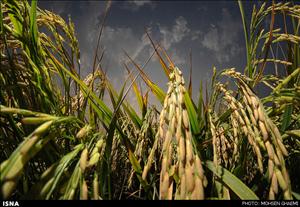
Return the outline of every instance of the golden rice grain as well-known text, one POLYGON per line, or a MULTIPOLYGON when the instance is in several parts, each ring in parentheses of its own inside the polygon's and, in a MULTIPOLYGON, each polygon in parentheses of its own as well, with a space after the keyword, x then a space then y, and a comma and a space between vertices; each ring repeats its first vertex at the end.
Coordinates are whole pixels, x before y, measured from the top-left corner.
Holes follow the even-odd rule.
POLYGON ((195 187, 191 195, 191 199, 196 200, 203 199, 204 197, 203 185, 201 179, 197 178, 195 180, 195 187))
POLYGON ((185 163, 186 156, 185 143, 184 139, 182 138, 180 138, 179 145, 179 153, 180 161, 183 163, 185 163))
POLYGON ((94 154, 90 159, 88 163, 89 168, 90 167, 93 166, 97 164, 100 158, 100 153, 98 152, 94 154))
POLYGON ((265 116, 263 111, 262 106, 259 105, 258 110, 258 118, 262 123, 266 123, 266 121, 265 116))
POLYGON ((81 196, 81 200, 87 200, 88 198, 88 187, 85 180, 83 180, 81 188, 82 188, 81 196))
POLYGON ((183 123, 185 128, 189 128, 189 120, 187 110, 183 110, 182 113, 183 123))
POLYGON ((270 142, 270 141, 267 140, 265 143, 266 148, 270 159, 274 161, 274 157, 275 153, 273 147, 270 142))
POLYGON ((84 127, 80 129, 76 135, 76 138, 81 139, 87 136, 87 134, 91 131, 92 127, 89 125, 85 125, 84 127))
POLYGON ((287 184, 283 176, 282 175, 281 171, 279 169, 275 168, 274 172, 275 172, 278 182, 283 191, 286 191, 288 188, 287 184))
POLYGON ((88 149, 86 148, 82 151, 80 159, 80 167, 82 172, 84 172, 88 163, 87 160, 88 162, 88 149))
POLYGON ((167 172, 163 174, 162 177, 160 184, 160 199, 167 199, 168 197, 169 181, 169 176, 167 172))
POLYGON ((284 145, 281 140, 278 139, 278 141, 277 139, 278 145, 280 149, 284 156, 288 156, 288 153, 284 145))
POLYGON ((275 200, 275 194, 272 188, 271 188, 269 192, 269 199, 271 200, 275 200))
POLYGON ((274 162, 273 161, 269 159, 268 162, 269 177, 269 179, 271 179, 273 175, 274 171, 274 162))
POLYGON ((1 187, 1 192, 4 199, 8 199, 9 195, 10 196, 17 184, 18 183, 14 180, 10 180, 5 182, 4 182, 1 187))
POLYGON ((98 195, 99 197, 99 187, 98 174, 95 173, 93 181, 93 198, 94 200, 98 200, 99 199, 98 195))
POLYGON ((187 190, 188 192, 192 192, 194 189, 195 185, 194 172, 193 174, 194 169, 191 168, 193 167, 189 164, 188 163, 185 169, 186 183, 187 190))
POLYGON ((273 192, 276 194, 278 193, 278 185, 277 180, 276 173, 273 173, 271 184, 273 192))
POLYGON ((264 141, 266 142, 268 139, 269 138, 267 130, 265 124, 261 121, 257 122, 259 123, 259 125, 262 135, 264 141))

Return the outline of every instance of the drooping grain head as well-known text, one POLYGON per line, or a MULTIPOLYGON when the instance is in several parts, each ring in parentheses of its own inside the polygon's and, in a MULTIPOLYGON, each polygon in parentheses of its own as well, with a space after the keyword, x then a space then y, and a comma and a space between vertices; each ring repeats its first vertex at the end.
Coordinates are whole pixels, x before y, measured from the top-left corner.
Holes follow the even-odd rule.
POLYGON ((184 82, 181 71, 177 68, 174 68, 171 73, 168 91, 160 117, 160 124, 158 134, 159 138, 163 141, 162 148, 162 162, 160 176, 160 199, 173 199, 173 189, 175 186, 175 199, 204 199, 204 175, 199 156, 194 152, 192 144, 192 137, 189 118, 184 99, 184 94, 186 90, 184 87, 184 82), (179 178, 179 182, 175 184, 174 175, 170 175, 170 169, 176 169, 175 173, 179 178))

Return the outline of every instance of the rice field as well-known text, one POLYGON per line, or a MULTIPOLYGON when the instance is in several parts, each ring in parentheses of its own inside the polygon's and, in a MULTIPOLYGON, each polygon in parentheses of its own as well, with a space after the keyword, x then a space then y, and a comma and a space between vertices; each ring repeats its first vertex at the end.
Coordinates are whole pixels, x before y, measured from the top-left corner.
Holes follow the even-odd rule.
POLYGON ((245 37, 247 62, 242 72, 234 68, 211 70, 211 84, 199 90, 200 96, 197 101, 192 98, 192 83, 184 80, 181 69, 176 66, 163 48, 147 33, 161 67, 157 69, 169 79, 166 92, 143 71, 143 67, 127 55, 134 68, 127 67, 128 76, 120 90, 116 90, 99 64, 101 60, 96 51, 92 72, 83 79, 80 75, 80 56, 79 45, 71 19, 65 20, 57 14, 38 8, 36 2, 2 0, 1 5, 0 29, 1 34, 0 103, 0 164, 1 199, 62 199, 103 200, 132 199, 136 200, 177 199, 199 199, 284 200, 300 199, 300 54, 300 20, 300 6, 287 2, 263 4, 258 8, 253 6, 251 18, 246 18, 242 1, 238 1, 245 37), (127 98, 128 91, 133 91, 139 108, 135 108, 127 98), (140 76, 150 91, 143 94, 136 79, 140 76), (285 28, 279 28, 274 25, 274 18, 283 18, 285 28), (266 95, 262 96, 256 93, 257 88, 263 86, 269 89, 266 95), (270 51, 275 47, 280 47, 282 55, 276 57, 270 51), (158 106, 150 105, 149 98, 150 93, 158 100, 158 106), (262 29, 265 19, 270 19, 269 30, 262 29), (265 74, 267 67, 274 72, 265 74), (103 98, 106 94, 109 98, 109 103, 103 98), (225 77, 231 81, 225 82, 225 77))

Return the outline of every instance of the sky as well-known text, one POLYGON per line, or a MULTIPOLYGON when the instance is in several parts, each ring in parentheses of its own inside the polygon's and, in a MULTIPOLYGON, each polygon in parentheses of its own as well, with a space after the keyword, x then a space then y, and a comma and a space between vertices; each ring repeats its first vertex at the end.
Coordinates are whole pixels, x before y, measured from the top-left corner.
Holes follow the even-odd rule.
MULTIPOLYGON (((149 30, 151 36, 155 42, 159 42, 166 50, 174 62, 183 72, 186 82, 188 82, 190 69, 192 65, 193 97, 197 97, 200 81, 207 82, 211 79, 213 65, 219 70, 234 67, 240 72, 245 68, 246 59, 244 36, 241 17, 237 1, 146 1, 113 1, 106 21, 101 40, 101 48, 105 50, 102 66, 107 72, 109 79, 118 90, 126 78, 127 73, 123 64, 128 61, 124 49, 138 64, 143 65, 154 51, 145 33, 145 27, 149 30)), ((52 11, 60 15, 67 21, 69 14, 75 25, 76 34, 81 52, 81 72, 83 78, 92 71, 93 58, 97 41, 100 26, 103 19, 106 1, 44 1, 37 2, 40 8, 52 11)), ((167 89, 167 79, 155 55, 143 70, 152 78, 152 80, 165 90, 167 89)), ((250 15, 251 9, 250 4, 244 1, 246 14, 250 15)), ((129 99, 133 98, 134 94, 130 93, 129 99)), ((147 90, 146 86, 142 84, 142 89, 147 90)), ((131 66, 131 70, 137 71, 131 66)))

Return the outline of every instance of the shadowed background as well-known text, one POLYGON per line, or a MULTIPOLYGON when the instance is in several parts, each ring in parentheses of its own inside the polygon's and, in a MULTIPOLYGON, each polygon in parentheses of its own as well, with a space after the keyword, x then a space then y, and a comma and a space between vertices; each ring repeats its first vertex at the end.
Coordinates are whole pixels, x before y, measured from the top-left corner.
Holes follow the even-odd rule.
MULTIPOLYGON (((145 33, 145 28, 149 29, 151 37, 162 45, 178 67, 182 70, 187 84, 189 79, 190 70, 192 66, 193 98, 198 97, 199 85, 201 80, 205 85, 211 78, 213 65, 219 70, 230 67, 234 67, 239 71, 243 70, 246 62, 244 37, 238 4, 234 1, 113 1, 107 18, 101 39, 101 51, 105 50, 101 66, 107 73, 110 80, 118 90, 126 78, 127 73, 123 64, 129 61, 124 52, 124 49, 138 64, 143 65, 152 53, 153 49, 145 33)), ((93 60, 100 26, 102 24, 106 1, 40 1, 37 6, 57 13, 66 19, 70 16, 75 25, 81 53, 81 76, 84 77, 92 71, 93 60)), ((155 55, 143 70, 160 86, 166 90, 167 79, 162 71, 155 55)), ((244 5, 248 18, 252 7, 250 3, 244 1, 244 5)), ((136 103, 133 92, 127 97, 131 102, 136 103)), ((141 80, 141 86, 144 91, 148 90, 141 80)), ((130 70, 136 70, 132 66, 130 70)))

